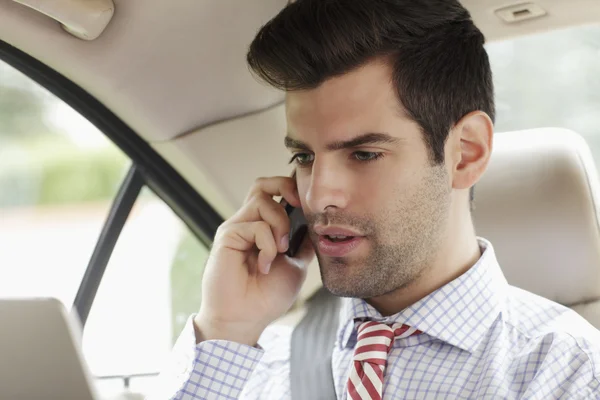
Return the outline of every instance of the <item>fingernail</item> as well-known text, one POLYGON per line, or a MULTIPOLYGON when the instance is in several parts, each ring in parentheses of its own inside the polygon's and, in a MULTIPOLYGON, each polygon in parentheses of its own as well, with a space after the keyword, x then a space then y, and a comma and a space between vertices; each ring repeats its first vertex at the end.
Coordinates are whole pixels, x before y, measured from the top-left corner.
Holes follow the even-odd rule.
POLYGON ((267 264, 265 268, 265 272, 263 273, 268 274, 269 272, 271 267, 271 263, 270 263, 268 264, 267 264))
POLYGON ((282 251, 287 251, 287 250, 289 246, 289 234, 287 234, 283 236, 281 240, 281 248, 284 250, 282 251))

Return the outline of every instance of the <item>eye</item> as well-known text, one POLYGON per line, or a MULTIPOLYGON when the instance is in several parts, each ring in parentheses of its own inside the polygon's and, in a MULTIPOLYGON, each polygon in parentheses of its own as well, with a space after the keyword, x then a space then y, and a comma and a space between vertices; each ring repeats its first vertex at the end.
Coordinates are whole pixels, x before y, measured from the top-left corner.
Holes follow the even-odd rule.
POLYGON ((365 162, 374 161, 384 156, 384 154, 383 153, 373 152, 357 151, 352 154, 353 157, 357 160, 361 162, 365 162))
POLYGON ((289 162, 290 164, 294 162, 298 165, 307 165, 314 161, 314 155, 307 153, 295 153, 289 162))

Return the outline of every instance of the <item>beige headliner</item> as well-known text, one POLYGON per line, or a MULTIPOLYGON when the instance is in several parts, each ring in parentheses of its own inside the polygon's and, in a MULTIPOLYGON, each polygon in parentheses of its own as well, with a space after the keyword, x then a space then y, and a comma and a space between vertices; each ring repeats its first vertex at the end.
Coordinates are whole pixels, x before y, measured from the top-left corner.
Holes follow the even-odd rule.
MULTIPOLYGON (((266 112, 260 112, 282 102, 283 94, 254 81, 245 64, 245 52, 257 29, 284 6, 287 0, 161 0, 115 0, 116 12, 113 20, 98 40, 88 42, 77 39, 64 32, 55 21, 9 0, 0 0, 0 38, 32 55, 77 83, 97 98, 157 149, 170 162, 224 215, 228 215, 238 206, 251 180, 258 175, 273 173, 286 173, 283 158, 277 155, 278 138, 285 126, 282 107, 276 107, 266 112), (247 125, 244 119, 203 129, 218 122, 251 113, 255 125, 247 125), (246 143, 250 146, 232 153, 228 150, 232 145, 246 143), (257 140, 248 140, 250 134, 257 140)), ((495 17, 494 10, 508 5, 522 3, 498 0, 463 0, 489 41, 600 20, 600 3, 596 0, 536 0, 548 13, 544 18, 510 25, 495 17)))

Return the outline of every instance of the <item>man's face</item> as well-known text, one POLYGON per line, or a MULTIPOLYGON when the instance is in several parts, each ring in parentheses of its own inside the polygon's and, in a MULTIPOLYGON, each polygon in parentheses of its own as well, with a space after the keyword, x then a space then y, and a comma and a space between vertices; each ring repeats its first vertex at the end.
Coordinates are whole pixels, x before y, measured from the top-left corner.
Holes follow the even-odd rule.
POLYGON ((390 67, 382 62, 371 62, 355 71, 326 81, 316 89, 288 92, 286 103, 288 130, 287 146, 297 159, 297 182, 303 210, 309 222, 309 233, 319 261, 323 283, 333 293, 340 296, 368 298, 385 294, 410 284, 425 271, 446 231, 451 199, 451 178, 445 165, 433 165, 428 148, 418 125, 405 114, 400 105, 392 84, 390 67), (349 142, 356 138, 371 139, 349 142))

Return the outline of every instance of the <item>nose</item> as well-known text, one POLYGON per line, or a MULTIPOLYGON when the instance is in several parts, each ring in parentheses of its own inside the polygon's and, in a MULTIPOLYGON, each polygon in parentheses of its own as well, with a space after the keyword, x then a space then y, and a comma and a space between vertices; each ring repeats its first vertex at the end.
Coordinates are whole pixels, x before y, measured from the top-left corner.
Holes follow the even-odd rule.
POLYGON ((348 190, 343 172, 331 165, 319 164, 316 160, 312 167, 309 186, 306 195, 306 204, 313 213, 320 213, 325 211, 328 207, 332 207, 340 209, 346 208, 348 204, 348 190))

